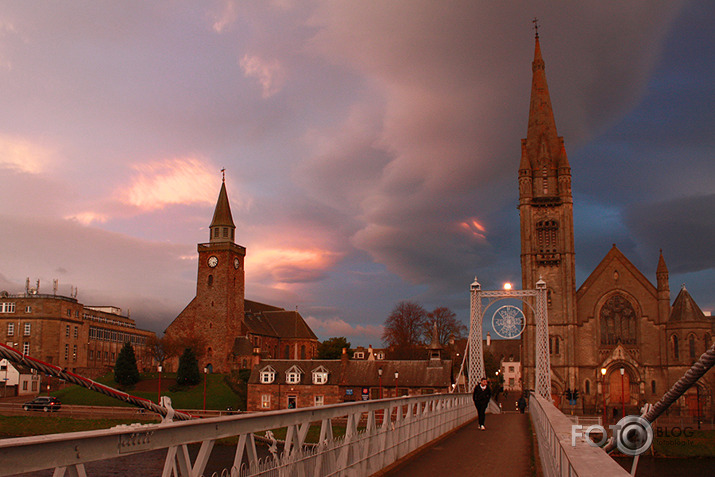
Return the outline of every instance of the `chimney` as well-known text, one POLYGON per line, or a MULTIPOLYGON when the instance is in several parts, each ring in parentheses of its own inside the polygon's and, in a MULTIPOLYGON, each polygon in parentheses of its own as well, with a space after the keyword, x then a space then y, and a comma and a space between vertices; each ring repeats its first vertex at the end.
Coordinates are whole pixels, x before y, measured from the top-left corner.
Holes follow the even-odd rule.
POLYGON ((341 361, 342 362, 344 363, 348 361, 349 359, 346 348, 342 348, 341 361))

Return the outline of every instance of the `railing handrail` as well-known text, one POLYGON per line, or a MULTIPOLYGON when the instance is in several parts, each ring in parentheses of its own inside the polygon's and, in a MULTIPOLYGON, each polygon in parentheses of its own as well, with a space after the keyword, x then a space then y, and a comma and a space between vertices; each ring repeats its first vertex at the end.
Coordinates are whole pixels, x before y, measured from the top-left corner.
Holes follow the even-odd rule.
POLYGON ((573 421, 559 410, 549 401, 537 395, 532 393, 529 400, 529 407, 530 417, 536 434, 543 473, 545 477, 567 475, 576 477, 625 476, 631 475, 600 448, 590 445, 583 438, 572 440, 572 431, 573 421))
MULTIPOLYGON (((300 433, 307 424, 317 422, 330 425, 332 420, 348 416, 348 428, 356 428, 361 416, 366 415, 372 429, 377 429, 376 416, 381 414, 382 421, 381 432, 390 432, 389 426, 384 426, 385 419, 394 421, 395 425, 405 423, 412 424, 424 416, 429 417, 441 413, 457 413, 460 417, 449 422, 450 429, 445 428, 446 420, 437 419, 435 426, 440 431, 432 438, 433 431, 429 430, 431 440, 472 417, 467 416, 473 412, 470 394, 438 394, 410 397, 404 397, 285 410, 180 421, 119 426, 108 429, 6 439, 0 440, 0 455, 4 464, 0 469, 0 476, 45 469, 75 466, 90 462, 159 449, 175 449, 190 443, 202 442, 210 448, 217 439, 235 436, 252 439, 253 434, 271 429, 288 428, 286 447, 302 446, 305 441, 290 436, 292 432, 300 433)), ((241 461, 242 455, 237 457, 237 462, 241 461)), ((409 432, 407 440, 413 438, 409 432)), ((406 449, 413 446, 401 445, 406 449)))

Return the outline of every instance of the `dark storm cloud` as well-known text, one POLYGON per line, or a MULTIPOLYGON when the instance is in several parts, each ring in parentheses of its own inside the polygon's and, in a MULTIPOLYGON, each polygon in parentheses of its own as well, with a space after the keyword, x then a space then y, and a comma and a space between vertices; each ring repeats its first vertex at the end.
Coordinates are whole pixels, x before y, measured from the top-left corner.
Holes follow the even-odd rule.
POLYGON ((640 204, 629 207, 624 211, 625 222, 644 249, 663 249, 670 273, 686 273, 715 268, 715 248, 712 241, 715 236, 715 193, 710 195, 681 198, 665 202, 640 204))

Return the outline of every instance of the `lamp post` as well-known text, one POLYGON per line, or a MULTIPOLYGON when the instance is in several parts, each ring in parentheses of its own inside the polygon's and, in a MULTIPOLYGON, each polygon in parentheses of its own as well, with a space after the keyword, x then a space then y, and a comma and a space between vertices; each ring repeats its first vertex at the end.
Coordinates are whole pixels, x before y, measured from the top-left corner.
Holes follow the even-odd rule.
POLYGON ((159 377, 158 386, 158 397, 157 402, 160 406, 161 403, 161 399, 160 401, 161 395, 161 383, 162 371, 163 369, 161 365, 159 365, 158 368, 158 379, 159 377))
POLYGON ((605 368, 601 368, 602 382, 602 389, 603 411, 603 425, 605 426, 607 419, 606 406, 605 395, 606 391, 605 380, 605 376, 608 370, 604 367, 605 368))
POLYGON ((398 397, 399 393, 398 386, 398 379, 399 375, 398 371, 395 371, 394 375, 395 377, 395 388, 396 392, 395 397, 398 397))
POLYGON ((206 387, 207 375, 208 369, 205 367, 203 371, 204 371, 204 380, 203 399, 203 411, 207 410, 206 409, 206 387))
POLYGON ((625 417, 625 407, 624 380, 625 368, 621 366, 620 370, 621 378, 622 409, 622 417, 625 417))
POLYGON ((379 395, 378 399, 382 399, 382 379, 383 369, 380 367, 379 369, 378 367, 379 385, 379 395))

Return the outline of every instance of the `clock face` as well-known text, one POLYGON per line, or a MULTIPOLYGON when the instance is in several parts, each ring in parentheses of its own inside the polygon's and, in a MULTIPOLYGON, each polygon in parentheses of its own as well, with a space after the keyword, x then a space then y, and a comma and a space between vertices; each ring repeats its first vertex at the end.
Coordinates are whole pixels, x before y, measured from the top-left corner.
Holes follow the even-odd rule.
POLYGON ((218 262, 218 258, 215 256, 210 256, 208 260, 208 265, 212 268, 217 266, 218 262))
POLYGON ((240 262, 238 258, 234 258, 234 268, 237 269, 240 267, 240 262))

